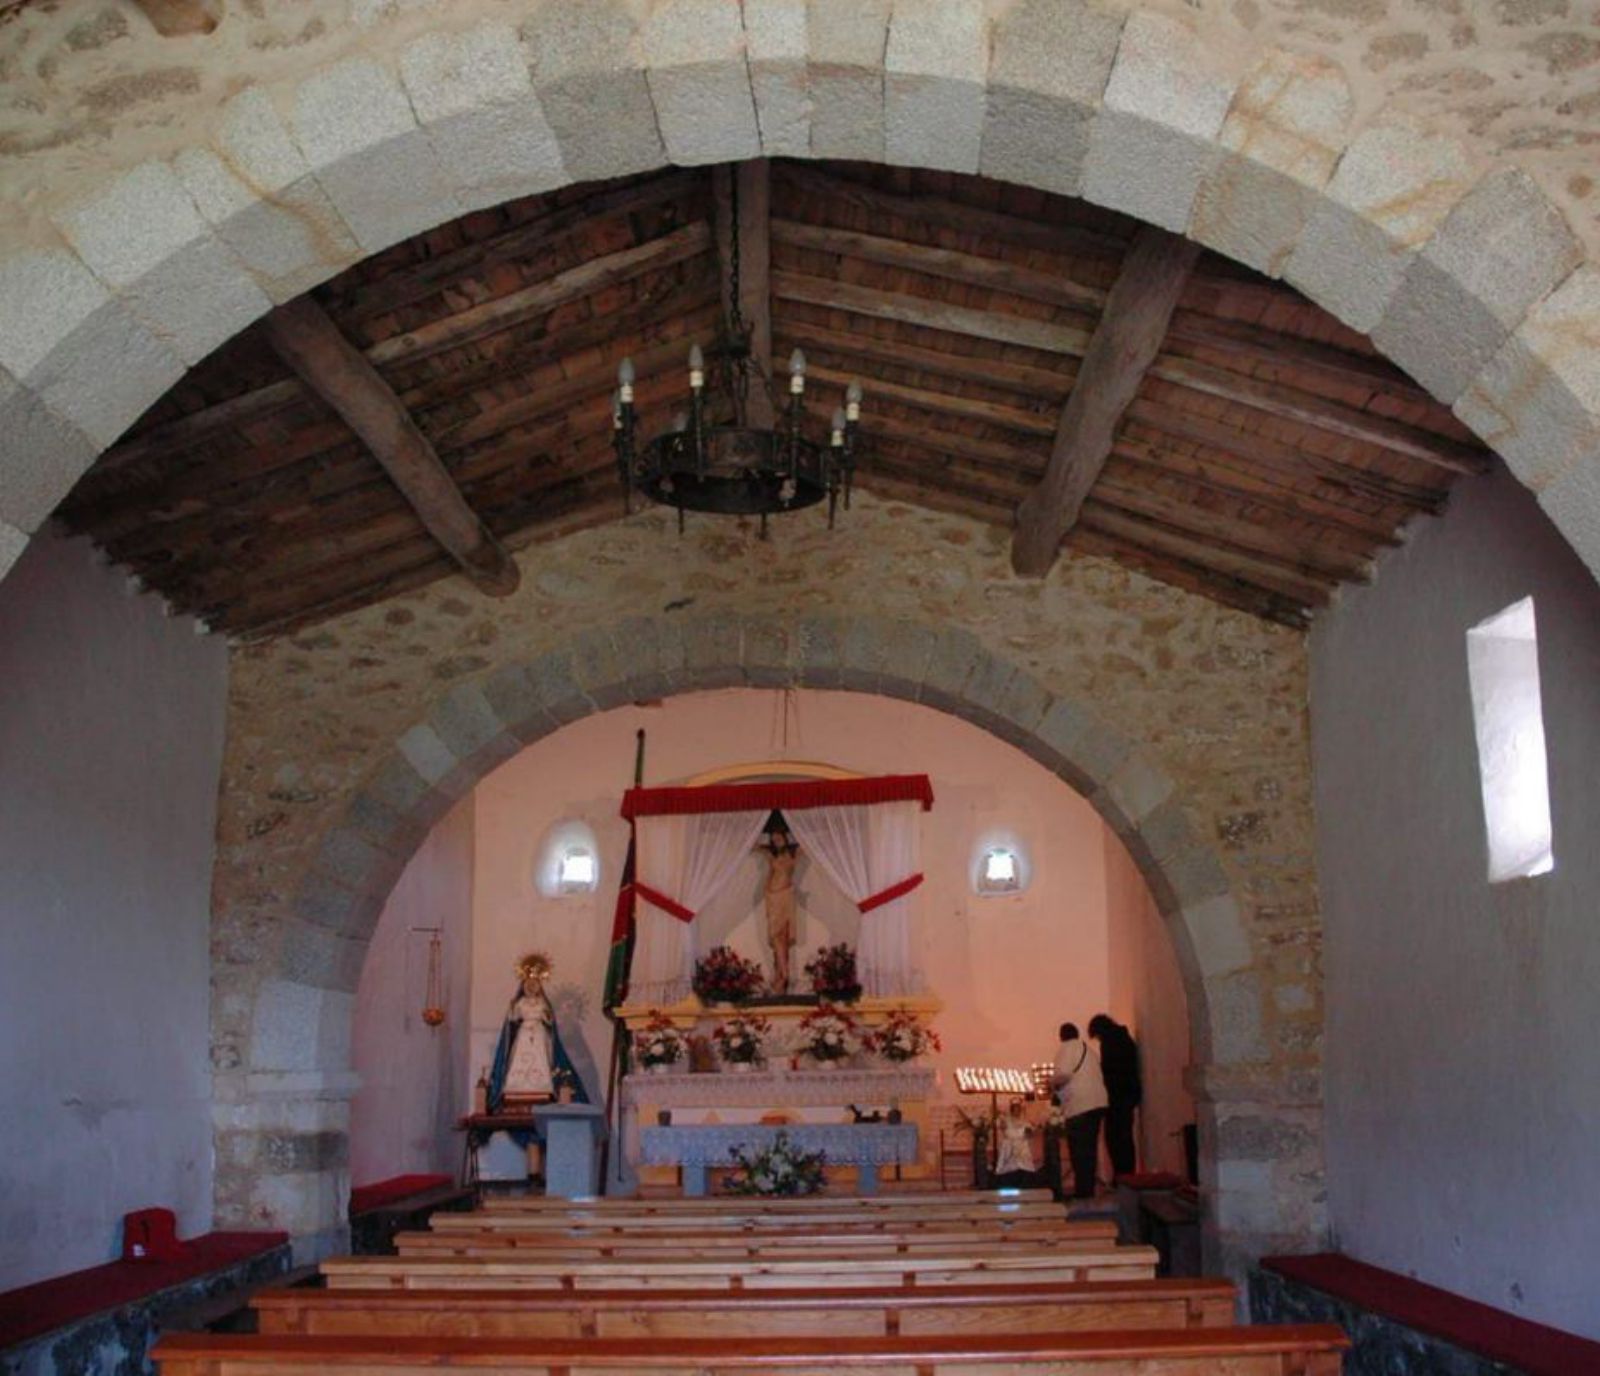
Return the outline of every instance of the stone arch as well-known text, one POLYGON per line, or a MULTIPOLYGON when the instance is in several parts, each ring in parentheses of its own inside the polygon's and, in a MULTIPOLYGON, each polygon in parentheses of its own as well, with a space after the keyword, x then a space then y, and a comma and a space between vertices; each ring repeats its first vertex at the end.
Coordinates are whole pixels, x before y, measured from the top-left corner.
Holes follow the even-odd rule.
POLYGON ((1600 270, 1531 177, 1484 146, 1436 134, 1383 107, 1360 118, 1345 72, 1324 57, 1263 46, 1236 33, 1212 40, 1155 9, 1112 12, 1071 0, 1021 0, 994 17, 970 0, 741 0, 663 0, 647 9, 612 0, 577 6, 518 0, 485 24, 451 9, 366 18, 360 56, 343 37, 302 44, 271 79, 208 107, 203 93, 175 106, 161 140, 120 142, 84 175, 59 176, 47 150, 25 165, 0 261, 0 431, 9 437, 0 496, 0 571, 6 570, 80 473, 184 371, 264 311, 390 244, 474 208, 581 180, 755 156, 841 157, 972 172, 1076 195, 1192 236, 1234 259, 1283 276, 1417 377, 1504 457, 1593 571, 1600 568, 1600 270))
POLYGON ((264 971, 248 1040, 226 1050, 254 1090, 307 1101, 293 1111, 269 1113, 274 1126, 241 1131, 235 1105, 219 1106, 218 1199, 225 1214, 244 1200, 273 1199, 282 1176, 299 1176, 323 1211, 298 1226, 337 1227, 343 1123, 338 1112, 348 1094, 348 1027, 362 956, 387 895, 427 830, 484 776, 536 740, 590 714, 639 700, 720 687, 812 687, 865 692, 916 702, 961 718, 1020 748, 1085 796, 1128 846, 1158 903, 1175 946, 1188 997, 1213 1264, 1236 1267, 1267 1248, 1316 1242, 1320 1234, 1320 1108, 1316 1089, 1273 1080, 1259 1032, 1267 987, 1228 875, 1155 752, 1105 725, 1090 704, 1052 690, 965 631, 874 617, 680 617, 664 614, 585 632, 564 646, 450 691, 394 743, 324 837, 310 868, 295 878, 290 936, 264 971), (1259 1149, 1263 1122, 1293 1137, 1294 1149, 1277 1159, 1259 1149))

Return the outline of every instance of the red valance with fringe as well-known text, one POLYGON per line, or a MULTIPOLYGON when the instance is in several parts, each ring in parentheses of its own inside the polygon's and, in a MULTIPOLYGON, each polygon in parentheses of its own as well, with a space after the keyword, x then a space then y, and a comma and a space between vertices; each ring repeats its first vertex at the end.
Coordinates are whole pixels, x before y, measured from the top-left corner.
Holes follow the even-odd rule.
POLYGON ((632 788, 624 796, 620 815, 630 820, 648 816, 696 814, 756 810, 796 810, 827 806, 857 806, 909 801, 919 802, 925 812, 932 809, 933 795, 930 779, 924 774, 829 780, 816 780, 657 788, 632 788))

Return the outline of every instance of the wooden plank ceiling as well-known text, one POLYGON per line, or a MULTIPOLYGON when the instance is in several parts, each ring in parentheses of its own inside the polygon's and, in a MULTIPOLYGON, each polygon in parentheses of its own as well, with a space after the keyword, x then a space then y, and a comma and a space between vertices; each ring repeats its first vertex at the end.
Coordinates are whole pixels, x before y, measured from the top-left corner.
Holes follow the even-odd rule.
MULTIPOLYGON (((1127 220, 1069 199, 975 178, 844 164, 772 163, 770 177, 769 269, 745 246, 765 284, 774 357, 805 349, 819 428, 854 376, 867 387, 859 485, 878 494, 1013 527, 1022 508, 1017 567, 1040 573, 1063 542, 1271 619, 1302 626, 1341 581, 1370 579, 1374 555, 1417 513, 1437 513, 1456 477, 1485 470, 1490 456, 1450 414, 1355 335, 1289 289, 1211 255, 1177 251, 1127 220), (1092 383, 1069 405, 1080 366, 1092 383)), ((470 215, 367 260, 236 339, 194 369, 82 478, 59 515, 174 605, 239 638, 277 634, 474 566, 491 587, 497 552, 618 517, 623 507, 610 450, 610 399, 620 358, 634 356, 644 433, 654 433, 685 403, 687 347, 716 337, 721 304, 716 206, 729 178, 698 168, 569 189, 470 215), (346 405, 292 330, 321 331, 329 318, 351 346, 340 362, 362 394, 346 405), (438 517, 427 504, 446 474, 465 503, 438 517), (402 454, 386 453, 381 434, 399 429, 402 454)))

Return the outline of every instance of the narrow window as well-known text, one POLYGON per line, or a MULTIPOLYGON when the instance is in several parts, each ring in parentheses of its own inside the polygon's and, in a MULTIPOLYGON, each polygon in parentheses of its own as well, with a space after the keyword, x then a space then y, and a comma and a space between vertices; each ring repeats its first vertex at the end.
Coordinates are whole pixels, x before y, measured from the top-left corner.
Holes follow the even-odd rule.
POLYGON ((1488 845, 1489 880, 1495 882, 1543 874, 1553 869, 1552 832, 1545 739, 1542 712, 1534 603, 1530 596, 1514 604, 1467 631, 1468 664, 1488 845))
POLYGON ((1016 892, 1022 888, 1022 874, 1017 852, 1007 847, 994 846, 987 849, 981 855, 974 889, 981 895, 987 895, 1016 892))
POLYGON ((598 876, 596 858, 589 850, 579 847, 573 847, 566 850, 561 859, 560 882, 563 893, 578 893, 592 891, 596 886, 598 876))

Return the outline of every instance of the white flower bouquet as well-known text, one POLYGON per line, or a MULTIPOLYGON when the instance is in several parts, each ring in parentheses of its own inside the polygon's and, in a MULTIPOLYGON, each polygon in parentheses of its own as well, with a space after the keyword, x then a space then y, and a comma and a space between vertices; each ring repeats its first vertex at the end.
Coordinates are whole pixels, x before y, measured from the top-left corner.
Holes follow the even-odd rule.
POLYGON ((801 1050, 819 1062, 834 1062, 844 1059, 857 1049, 860 1039, 856 1022, 850 1015, 827 1004, 821 1004, 817 1009, 802 1019, 798 1025, 801 1050))

